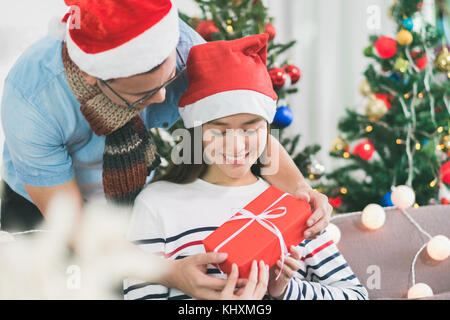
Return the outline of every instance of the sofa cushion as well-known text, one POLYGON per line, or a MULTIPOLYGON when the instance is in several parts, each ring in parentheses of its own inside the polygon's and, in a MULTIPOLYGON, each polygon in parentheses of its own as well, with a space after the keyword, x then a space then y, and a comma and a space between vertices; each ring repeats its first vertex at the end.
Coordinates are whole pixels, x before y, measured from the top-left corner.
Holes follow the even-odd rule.
MULTIPOLYGON (((336 244, 361 282, 368 290, 370 299, 406 298, 406 294, 411 285, 411 263, 417 251, 428 239, 425 235, 418 231, 408 219, 404 216, 400 210, 391 207, 386 209, 386 222, 379 230, 366 230, 361 224, 360 214, 350 215, 336 215, 332 217, 332 223, 339 227, 341 234, 341 240, 336 244)), ((436 295, 450 292, 450 258, 440 262, 433 261, 423 250, 417 259, 415 269, 415 283, 422 282, 428 284, 436 295)), ((433 236, 440 234, 450 237, 450 205, 435 205, 407 209, 408 213, 418 222, 423 229, 433 236)))

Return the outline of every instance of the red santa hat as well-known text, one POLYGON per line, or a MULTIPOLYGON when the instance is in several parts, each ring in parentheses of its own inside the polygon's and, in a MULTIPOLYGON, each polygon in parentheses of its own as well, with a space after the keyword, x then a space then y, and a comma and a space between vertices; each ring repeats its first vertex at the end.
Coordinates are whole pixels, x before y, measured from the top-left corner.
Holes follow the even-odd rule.
POLYGON ((90 75, 105 80, 135 75, 149 71, 163 62, 177 46, 179 40, 178 13, 173 3, 169 0, 65 0, 66 5, 70 6, 70 10, 62 20, 65 28, 64 35, 69 55, 79 68, 90 75))
POLYGON ((181 97, 179 101, 179 112, 186 128, 191 128, 215 119, 241 113, 249 113, 259 115, 271 123, 275 114, 277 95, 274 90, 266 65, 268 34, 260 34, 230 41, 215 41, 194 46, 189 53, 187 63, 187 69, 189 81, 189 88, 181 97))

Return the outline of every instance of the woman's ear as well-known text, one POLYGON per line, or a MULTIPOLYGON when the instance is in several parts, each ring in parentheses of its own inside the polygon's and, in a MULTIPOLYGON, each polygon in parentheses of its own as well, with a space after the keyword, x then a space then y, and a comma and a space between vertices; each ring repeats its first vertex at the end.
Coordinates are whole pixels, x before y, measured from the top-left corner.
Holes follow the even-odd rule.
POLYGON ((90 75, 83 71, 81 71, 82 74, 86 81, 89 85, 94 86, 97 82, 98 79, 97 78, 90 75))

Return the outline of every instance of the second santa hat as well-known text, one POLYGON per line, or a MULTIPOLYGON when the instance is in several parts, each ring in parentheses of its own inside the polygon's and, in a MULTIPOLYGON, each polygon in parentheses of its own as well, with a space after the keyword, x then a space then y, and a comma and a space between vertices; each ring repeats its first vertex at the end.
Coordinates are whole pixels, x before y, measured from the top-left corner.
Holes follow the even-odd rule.
POLYGON ((186 128, 191 128, 215 119, 241 113, 249 113, 259 115, 271 123, 276 112, 276 105, 277 95, 274 90, 266 65, 268 34, 260 34, 230 41, 216 41, 198 45, 191 48, 187 62, 187 67, 189 82, 189 88, 181 97, 179 103, 179 112, 186 128))
POLYGON ((70 9, 63 19, 65 31, 65 39, 70 57, 81 70, 92 76, 105 80, 132 76, 149 71, 164 62, 175 49, 179 40, 178 13, 171 0, 64 0, 70 9))

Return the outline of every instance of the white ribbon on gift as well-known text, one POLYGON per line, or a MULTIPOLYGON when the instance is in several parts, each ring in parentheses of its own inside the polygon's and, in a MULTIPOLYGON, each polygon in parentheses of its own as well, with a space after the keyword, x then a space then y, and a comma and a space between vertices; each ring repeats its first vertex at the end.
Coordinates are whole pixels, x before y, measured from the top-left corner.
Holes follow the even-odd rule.
POLYGON ((284 239, 282 234, 275 224, 268 220, 271 219, 276 219, 285 215, 288 210, 284 207, 280 207, 272 208, 275 204, 282 200, 286 196, 290 194, 284 193, 261 213, 257 215, 243 208, 237 211, 236 214, 240 212, 240 215, 236 215, 230 218, 228 221, 240 220, 245 219, 251 219, 247 223, 229 237, 219 244, 214 250, 214 252, 218 252, 222 247, 234 238, 240 233, 244 230, 255 221, 257 222, 266 229, 276 235, 279 240, 280 247, 281 251, 281 261, 282 263, 280 271, 276 278, 277 281, 280 276, 282 269, 284 265, 284 259, 285 255, 289 255, 284 239), (281 210, 282 212, 278 214, 271 213, 277 210, 281 210))

